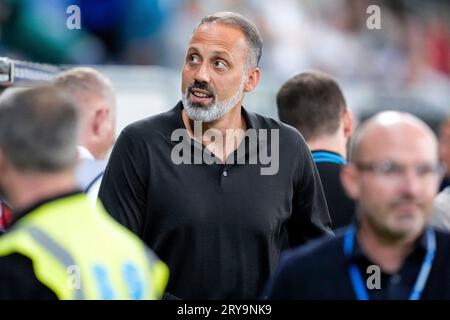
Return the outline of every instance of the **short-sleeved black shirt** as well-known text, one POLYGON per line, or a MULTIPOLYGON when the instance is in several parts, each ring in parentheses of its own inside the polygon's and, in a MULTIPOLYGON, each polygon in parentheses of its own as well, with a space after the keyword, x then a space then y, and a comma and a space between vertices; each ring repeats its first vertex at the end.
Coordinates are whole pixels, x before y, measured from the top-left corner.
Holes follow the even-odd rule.
MULTIPOLYGON (((258 297, 266 281, 277 265, 282 250, 330 232, 330 220, 320 179, 307 146, 300 134, 293 128, 271 119, 241 109, 249 129, 279 129, 279 169, 276 175, 261 175, 260 169, 267 166, 258 161, 254 164, 193 164, 174 164, 170 154, 183 138, 172 141, 172 134, 177 129, 185 129, 181 116, 182 105, 181 101, 170 111, 139 121, 126 127, 120 135, 112 152, 101 186, 99 196, 108 212, 120 222, 142 238, 170 268, 170 277, 167 292, 183 299, 238 299, 258 297)), ((188 142, 193 155, 196 147, 204 151, 204 146, 188 137, 188 142)), ((272 145, 271 133, 267 133, 270 150, 272 145)), ((264 149, 263 144, 258 144, 259 149, 264 149)))

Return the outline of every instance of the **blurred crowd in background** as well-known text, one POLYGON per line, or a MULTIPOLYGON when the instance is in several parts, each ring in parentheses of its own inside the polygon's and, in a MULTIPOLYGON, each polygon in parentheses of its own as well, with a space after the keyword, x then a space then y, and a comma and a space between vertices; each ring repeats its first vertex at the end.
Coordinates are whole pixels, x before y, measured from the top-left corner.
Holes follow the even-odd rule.
MULTIPOLYGON (((419 1, 415 0, 281 0, 274 1, 246 0, 222 0, 216 1, 192 0, 0 0, 0 56, 58 64, 94 64, 153 65, 179 70, 183 63, 186 45, 193 29, 202 16, 218 11, 236 11, 255 21, 262 34, 264 46, 261 64, 264 74, 269 74, 276 86, 291 76, 306 69, 318 69, 329 73, 339 80, 350 100, 349 105, 359 110, 405 109, 420 116, 436 129, 437 122, 450 107, 450 2, 446 0, 419 1), (67 7, 74 4, 81 9, 81 30, 70 30, 66 27, 67 7), (381 8, 381 30, 369 30, 366 24, 369 14, 367 8, 374 4, 381 8)), ((371 112, 360 112, 363 116, 371 112)), ((273 107, 272 101, 266 103, 273 107)))
POLYGON ((264 67, 274 69, 284 76, 289 76, 304 68, 318 67, 334 74, 356 80, 402 78, 403 82, 413 83, 422 79, 438 79, 443 76, 450 76, 450 2, 443 0, 421 1, 391 0, 387 1, 349 0, 326 1, 296 0, 263 1, 249 0, 223 0, 217 1, 195 0, 95 0, 0 0, 1 52, 18 57, 52 63, 77 64, 149 64, 176 67, 181 65, 187 39, 200 17, 219 10, 231 10, 240 12, 256 22, 262 33, 265 49, 262 62, 264 67), (66 8, 73 3, 81 8, 82 28, 76 31, 65 30, 66 8), (382 28, 378 33, 366 28, 367 15, 366 8, 372 4, 380 5, 382 17, 382 28))

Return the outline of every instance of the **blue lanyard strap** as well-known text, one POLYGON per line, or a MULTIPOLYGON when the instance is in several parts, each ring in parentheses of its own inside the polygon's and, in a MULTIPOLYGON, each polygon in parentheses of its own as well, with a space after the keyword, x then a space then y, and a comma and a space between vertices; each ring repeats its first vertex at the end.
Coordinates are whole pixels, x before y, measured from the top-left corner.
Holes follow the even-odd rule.
POLYGON ((313 151, 312 154, 313 159, 315 163, 319 163, 328 162, 335 163, 340 165, 344 165, 347 163, 346 162, 344 158, 337 154, 325 151, 313 151))
MULTIPOLYGON (((434 231, 432 228, 428 228, 426 232, 427 251, 417 278, 408 300, 419 300, 424 289, 430 273, 436 250, 436 239, 434 231)), ((350 261, 350 263, 348 271, 357 300, 369 300, 369 296, 361 274, 356 264, 350 261)), ((350 259, 353 248, 354 242, 356 235, 356 229, 354 225, 348 227, 343 240, 343 245, 344 255, 350 259)))

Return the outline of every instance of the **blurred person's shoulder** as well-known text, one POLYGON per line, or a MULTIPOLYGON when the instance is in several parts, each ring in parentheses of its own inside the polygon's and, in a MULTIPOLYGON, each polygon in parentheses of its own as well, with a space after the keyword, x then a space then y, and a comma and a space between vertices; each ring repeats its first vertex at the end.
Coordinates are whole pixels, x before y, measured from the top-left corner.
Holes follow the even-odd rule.
POLYGON ((440 280, 436 281, 441 285, 446 283, 447 296, 450 296, 450 287, 447 285, 450 285, 450 232, 445 230, 441 230, 434 228, 435 233, 436 237, 436 252, 435 259, 433 263, 433 269, 435 274, 440 280))
POLYGON ((286 251, 282 253, 279 266, 269 287, 268 295, 270 299, 323 299, 337 297, 343 293, 339 293, 345 285, 343 276, 346 266, 342 248, 343 234, 338 229, 336 237, 326 236, 311 241, 306 244, 286 251))
POLYGON ((286 268, 292 268, 292 271, 297 270, 302 271, 307 273, 310 272, 314 273, 323 271, 329 268, 334 268, 338 260, 344 260, 343 251, 343 240, 346 228, 342 228, 335 231, 335 236, 327 235, 321 237, 317 239, 312 240, 305 244, 288 250, 284 251, 282 255, 280 265, 282 265, 286 268))

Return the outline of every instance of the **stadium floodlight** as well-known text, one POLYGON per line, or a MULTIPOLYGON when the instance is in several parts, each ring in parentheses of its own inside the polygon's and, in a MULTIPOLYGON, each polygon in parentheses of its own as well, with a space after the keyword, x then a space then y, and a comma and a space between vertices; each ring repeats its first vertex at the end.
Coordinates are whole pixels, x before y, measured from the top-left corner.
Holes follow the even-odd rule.
POLYGON ((21 86, 30 86, 51 81, 62 69, 60 67, 52 65, 12 59, 5 57, 0 57, 0 87, 21 86))

